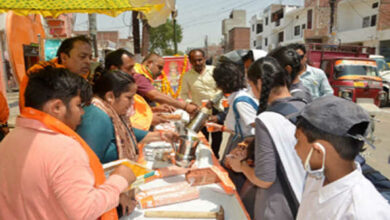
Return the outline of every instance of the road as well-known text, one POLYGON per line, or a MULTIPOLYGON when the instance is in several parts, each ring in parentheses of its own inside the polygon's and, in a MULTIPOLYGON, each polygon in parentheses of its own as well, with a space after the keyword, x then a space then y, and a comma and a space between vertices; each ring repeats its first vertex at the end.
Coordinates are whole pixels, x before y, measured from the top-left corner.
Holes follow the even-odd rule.
POLYGON ((377 169, 383 174, 390 179, 390 166, 389 162, 390 150, 390 107, 381 108, 382 112, 376 116, 379 121, 376 125, 374 133, 377 139, 374 144, 376 147, 376 149, 372 149, 371 147, 366 146, 366 150, 363 154, 368 164, 377 169))
MULTIPOLYGON (((362 154, 366 159, 367 163, 376 169, 377 169, 383 174, 390 179, 390 163, 389 165, 390 155, 390 107, 386 107, 381 109, 381 113, 376 118, 380 121, 376 123, 374 134, 377 139, 375 143, 376 148, 375 150, 370 147, 366 146, 366 150, 362 154)), ((18 100, 18 92, 14 93, 8 93, 7 96, 9 103, 10 107, 10 116, 9 123, 12 127, 15 123, 16 117, 19 113, 18 100)))

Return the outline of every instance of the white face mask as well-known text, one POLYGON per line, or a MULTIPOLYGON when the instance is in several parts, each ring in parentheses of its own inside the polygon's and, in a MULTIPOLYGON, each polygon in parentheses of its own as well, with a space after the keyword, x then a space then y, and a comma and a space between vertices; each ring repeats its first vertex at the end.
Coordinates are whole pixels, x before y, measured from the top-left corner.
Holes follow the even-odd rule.
POLYGON ((320 169, 314 170, 311 169, 310 163, 311 155, 312 157, 313 148, 311 148, 309 153, 305 161, 304 167, 308 174, 318 179, 323 179, 325 175, 324 176, 325 162, 325 158, 326 152, 325 147, 321 144, 317 142, 313 144, 315 144, 320 148, 323 153, 322 163, 322 167, 320 169))

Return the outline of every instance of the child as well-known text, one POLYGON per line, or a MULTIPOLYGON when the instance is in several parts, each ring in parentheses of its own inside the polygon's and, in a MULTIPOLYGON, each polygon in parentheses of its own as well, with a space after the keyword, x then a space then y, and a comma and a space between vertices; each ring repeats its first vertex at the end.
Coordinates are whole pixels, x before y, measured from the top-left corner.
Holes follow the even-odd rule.
POLYGON ((308 174, 302 199, 299 209, 297 219, 330 219, 334 220, 341 219, 390 219, 390 206, 370 182, 362 174, 359 164, 354 162, 354 158, 362 151, 370 120, 369 116, 361 107, 350 101, 333 96, 325 96, 317 99, 306 106, 300 114, 298 118, 296 134, 297 142, 295 149, 301 159, 308 174))

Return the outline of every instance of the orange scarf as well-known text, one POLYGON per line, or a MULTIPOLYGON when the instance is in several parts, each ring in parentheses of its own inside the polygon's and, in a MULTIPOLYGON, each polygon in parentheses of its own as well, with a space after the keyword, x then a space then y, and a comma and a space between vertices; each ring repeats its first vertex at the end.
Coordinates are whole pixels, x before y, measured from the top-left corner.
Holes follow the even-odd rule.
MULTIPOLYGON (((56 132, 63 134, 72 138, 80 144, 87 154, 89 159, 89 163, 95 177, 95 182, 94 186, 96 187, 103 184, 105 182, 105 178, 104 171, 102 165, 99 160, 99 159, 94 152, 88 145, 76 132, 59 120, 50 115, 36 109, 28 107, 24 107, 21 113, 21 117, 37 120, 41 122, 48 128, 56 132)), ((117 213, 115 208, 103 214, 99 219, 102 220, 117 220, 118 218, 117 213)))
MULTIPOLYGON (((43 61, 38 63, 34 65, 28 69, 27 74, 32 74, 48 66, 51 66, 55 68, 65 68, 65 66, 61 64, 58 63, 58 58, 55 58, 49 61, 43 61)), ((20 83, 19 88, 19 107, 21 111, 25 106, 25 99, 24 94, 28 83, 29 77, 26 75, 25 75, 20 83)), ((89 73, 86 74, 81 76, 86 79, 88 78, 89 73)))
MULTIPOLYGON (((31 74, 40 70, 46 67, 47 66, 52 66, 56 68, 65 68, 63 65, 59 64, 58 65, 58 60, 59 59, 55 58, 49 61, 40 62, 34 65, 28 69, 27 74, 31 74)), ((19 88, 19 107, 21 111, 25 106, 25 98, 24 94, 29 80, 29 76, 25 75, 20 83, 19 88)))
POLYGON ((4 124, 7 123, 9 116, 9 109, 6 98, 5 97, 1 91, 0 92, 0 124, 4 124))
POLYGON ((134 67, 136 73, 144 75, 151 83, 155 83, 154 82, 153 76, 151 72, 146 66, 142 64, 136 63, 134 67))

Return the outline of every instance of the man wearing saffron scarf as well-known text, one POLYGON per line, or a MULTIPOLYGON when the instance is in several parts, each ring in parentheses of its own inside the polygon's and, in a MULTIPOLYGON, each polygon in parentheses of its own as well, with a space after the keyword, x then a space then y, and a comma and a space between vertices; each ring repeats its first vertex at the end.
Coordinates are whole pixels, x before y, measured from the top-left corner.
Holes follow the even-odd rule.
POLYGON ((30 75, 25 94, 25 106, 16 122, 16 128, 6 136, 0 144, 0 219, 117 219, 116 207, 119 201, 119 196, 135 179, 134 173, 128 168, 122 165, 115 169, 106 181, 103 169, 96 155, 74 130, 79 123, 84 112, 82 107, 83 103, 88 103, 92 96, 91 87, 82 77, 72 73, 65 69, 48 66, 30 75))
MULTIPOLYGON (((81 35, 74 37, 65 39, 61 44, 57 52, 57 57, 49 61, 39 63, 31 67, 28 71, 28 73, 34 72, 46 66, 52 66, 65 68, 72 72, 77 74, 81 76, 86 79, 90 78, 89 74, 90 70, 90 66, 92 59, 92 49, 90 41, 86 36, 81 35)), ((20 86, 20 91, 19 104, 21 110, 24 106, 24 93, 28 82, 28 78, 26 75, 22 80, 20 86)))

